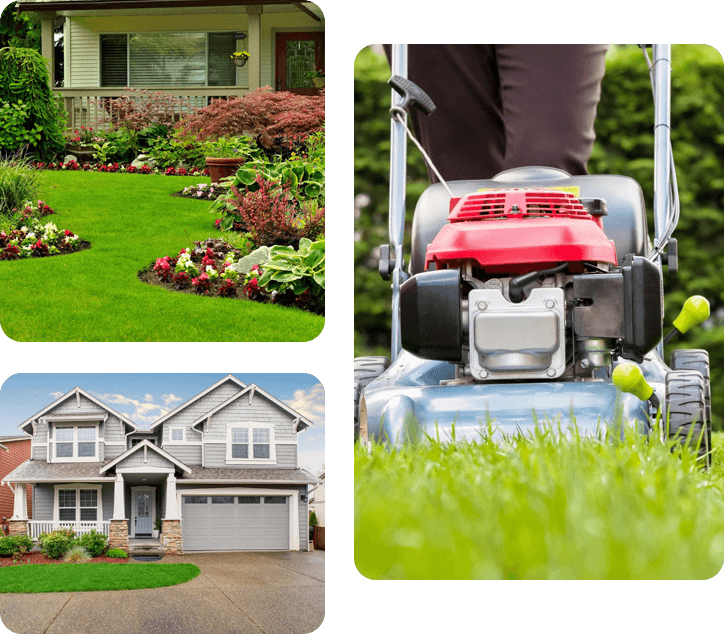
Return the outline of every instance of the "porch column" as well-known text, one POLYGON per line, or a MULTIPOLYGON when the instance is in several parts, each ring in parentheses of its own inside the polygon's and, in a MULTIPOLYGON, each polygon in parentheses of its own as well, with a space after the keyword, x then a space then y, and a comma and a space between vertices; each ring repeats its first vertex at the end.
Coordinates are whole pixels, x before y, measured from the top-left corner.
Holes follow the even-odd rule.
POLYGON ((14 501, 14 512, 13 517, 8 521, 9 535, 28 535, 27 497, 26 492, 26 484, 22 483, 15 484, 14 501))
POLYGON ((249 89, 250 92, 258 89, 261 85, 261 79, 260 75, 261 69, 261 62, 260 58, 261 52, 261 6, 252 5, 247 7, 247 12, 249 20, 248 45, 248 52, 250 52, 248 77, 249 89))
POLYGON ((176 489, 176 479, 173 473, 170 473, 167 478, 166 501, 165 515, 164 519, 169 520, 179 520, 176 489))
POLYGON ((125 497, 124 480, 122 474, 117 474, 114 486, 114 508, 113 517, 110 522, 109 535, 109 548, 119 548, 127 551, 129 547, 128 534, 128 522, 125 516, 125 497))
POLYGON ((114 505, 113 520, 126 520, 125 515, 125 499, 124 480, 122 474, 117 474, 116 477, 114 491, 114 505))
POLYGON ((50 74, 50 83, 51 89, 54 85, 54 37, 53 28, 55 13, 43 13, 41 19, 41 55, 48 61, 50 74))
POLYGON ((14 513, 11 520, 28 521, 27 510, 27 504, 26 483, 18 483, 15 485, 14 506, 14 513))

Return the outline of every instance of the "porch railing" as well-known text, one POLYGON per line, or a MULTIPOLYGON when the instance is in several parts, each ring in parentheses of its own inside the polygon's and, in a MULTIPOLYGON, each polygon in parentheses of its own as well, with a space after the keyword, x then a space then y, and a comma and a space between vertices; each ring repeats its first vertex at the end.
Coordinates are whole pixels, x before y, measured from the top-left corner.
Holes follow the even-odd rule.
MULTIPOLYGON (((71 130, 78 129, 82 126, 87 128, 102 129, 109 128, 114 117, 113 99, 126 95, 132 96, 135 101, 141 101, 144 97, 136 92, 131 92, 121 89, 103 89, 60 88, 55 90, 62 95, 67 115, 67 127, 71 130)), ((225 99, 242 96, 248 93, 248 89, 244 87, 224 88, 203 87, 201 88, 157 89, 153 88, 145 89, 151 92, 161 92, 181 99, 180 104, 175 108, 174 119, 178 120, 210 104, 213 99, 225 99)))
POLYGON ((94 529, 106 535, 110 535, 110 521, 90 522, 48 521, 28 520, 28 534, 31 539, 37 539, 41 533, 47 533, 60 528, 66 529, 69 528, 73 530, 77 536, 89 533, 94 529))

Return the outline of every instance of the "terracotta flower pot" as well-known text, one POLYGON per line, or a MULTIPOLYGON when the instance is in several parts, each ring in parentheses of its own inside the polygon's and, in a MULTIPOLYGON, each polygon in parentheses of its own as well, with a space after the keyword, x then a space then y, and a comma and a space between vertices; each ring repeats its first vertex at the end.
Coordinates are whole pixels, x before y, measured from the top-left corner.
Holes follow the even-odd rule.
POLYGON ((206 157, 206 164, 209 170, 212 183, 213 182, 218 182, 221 178, 235 174, 237 170, 244 162, 244 158, 240 157, 226 158, 206 157))

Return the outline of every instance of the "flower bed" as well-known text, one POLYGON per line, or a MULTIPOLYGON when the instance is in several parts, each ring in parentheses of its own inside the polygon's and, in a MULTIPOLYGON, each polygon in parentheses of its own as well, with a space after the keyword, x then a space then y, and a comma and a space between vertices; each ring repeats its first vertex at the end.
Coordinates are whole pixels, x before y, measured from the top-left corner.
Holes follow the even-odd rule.
POLYGON ((204 200, 216 200, 217 197, 228 190, 219 183, 213 183, 209 184, 205 183, 199 183, 196 185, 188 186, 181 191, 174 194, 175 195, 181 197, 204 200))
MULTIPOLYGON (((324 314, 324 300, 310 291, 295 292, 294 288, 265 288, 260 281, 265 272, 263 265, 251 263, 254 254, 248 255, 219 239, 209 239, 195 242, 194 247, 182 249, 177 256, 163 256, 138 273, 139 279, 145 282, 164 287, 170 290, 216 297, 228 297, 297 307, 318 314, 324 314)), ((261 260, 267 261, 269 249, 261 260)))
POLYGON ((56 213, 42 201, 38 201, 36 208, 29 203, 19 212, 16 228, 8 231, 0 231, 0 260, 16 260, 34 257, 47 257, 71 253, 91 247, 89 242, 81 240, 78 236, 68 229, 60 229, 52 222, 44 223, 35 216, 45 216, 56 213))
POLYGON ((55 163, 33 162, 33 167, 38 170, 71 171, 88 171, 109 173, 150 174, 159 174, 171 176, 187 176, 191 175, 208 176, 209 172, 208 168, 201 169, 196 167, 184 168, 169 167, 165 169, 161 169, 157 167, 152 168, 147 165, 140 167, 136 167, 131 164, 120 164, 116 162, 105 164, 96 163, 94 164, 86 163, 82 165, 78 164, 74 159, 65 163, 59 162, 55 163))
MULTIPOLYGON (((32 552, 23 555, 17 559, 10 557, 0 557, 0 567, 13 566, 29 564, 61 564, 65 563, 63 559, 53 559, 48 557, 42 553, 38 552, 32 552)), ((130 559, 124 559, 112 558, 103 556, 93 557, 86 563, 128 563, 130 559)))

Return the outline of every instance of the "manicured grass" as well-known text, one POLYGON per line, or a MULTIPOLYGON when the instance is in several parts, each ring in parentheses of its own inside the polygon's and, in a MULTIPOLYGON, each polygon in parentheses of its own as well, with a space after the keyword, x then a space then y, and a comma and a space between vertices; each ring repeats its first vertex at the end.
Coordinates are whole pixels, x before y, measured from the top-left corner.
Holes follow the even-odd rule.
POLYGON ((390 451, 381 446, 358 447, 355 454, 355 559, 358 570, 371 579, 707 579, 719 572, 724 561, 724 434, 715 434, 715 464, 708 473, 699 470, 688 450, 679 459, 662 442, 633 434, 621 443, 579 438, 557 439, 555 434, 540 432, 537 436, 502 447, 488 437, 477 444, 431 443, 390 451))
POLYGON ((17 341, 310 341, 320 333, 324 325, 323 317, 293 308, 221 298, 212 298, 173 292, 138 281, 137 272, 160 256, 176 254, 197 240, 221 236, 211 228, 214 217, 208 213, 209 203, 169 195, 199 181, 208 183, 208 178, 48 171, 43 173, 41 196, 59 214, 50 217, 57 226, 69 229, 92 243, 92 248, 72 255, 0 263, 0 325, 7 336, 17 341))
POLYGON ((124 590, 163 587, 184 583, 194 578, 200 573, 200 569, 192 564, 127 564, 92 563, 88 564, 53 564, 10 566, 0 569, 0 593, 24 593, 75 592, 113 590, 124 590))

